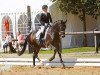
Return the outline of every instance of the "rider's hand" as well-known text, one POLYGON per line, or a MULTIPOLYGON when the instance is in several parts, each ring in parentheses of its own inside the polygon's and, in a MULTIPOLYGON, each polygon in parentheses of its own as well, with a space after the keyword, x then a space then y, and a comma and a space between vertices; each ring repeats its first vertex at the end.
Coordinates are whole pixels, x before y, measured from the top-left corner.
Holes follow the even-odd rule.
POLYGON ((52 23, 50 23, 49 25, 51 28, 52 24, 52 23))
POLYGON ((46 26, 49 24, 45 23, 45 27, 46 26))
POLYGON ((52 26, 52 23, 49 24, 52 26))

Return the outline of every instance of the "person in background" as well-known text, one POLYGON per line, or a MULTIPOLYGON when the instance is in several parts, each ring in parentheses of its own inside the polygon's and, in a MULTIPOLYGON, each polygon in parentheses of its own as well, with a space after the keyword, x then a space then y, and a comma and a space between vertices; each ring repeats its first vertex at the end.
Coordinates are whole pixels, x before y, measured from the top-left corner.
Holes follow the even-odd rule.
MULTIPOLYGON (((14 38, 14 36, 12 32, 11 31, 11 36, 13 40, 14 38)), ((16 41, 12 41, 13 46, 15 42, 16 41)))
POLYGON ((9 49, 9 53, 16 53, 16 51, 12 45, 12 38, 10 33, 8 32, 7 31, 6 42, 8 43, 9 49))
POLYGON ((5 36, 3 45, 4 53, 8 53, 7 52, 8 43, 6 41, 6 36, 5 36))
POLYGON ((21 47, 24 43, 25 42, 24 37, 21 33, 22 32, 18 31, 18 36, 17 37, 18 43, 17 41, 18 45, 17 43, 18 47, 16 48, 18 48, 20 44, 21 47))
POLYGON ((9 53, 12 53, 12 50, 11 52, 12 48, 11 49, 12 45, 12 38, 9 32, 7 32, 6 41, 7 45, 8 43, 9 49, 9 53))
POLYGON ((11 37, 14 38, 14 36, 12 32, 11 33, 11 37))

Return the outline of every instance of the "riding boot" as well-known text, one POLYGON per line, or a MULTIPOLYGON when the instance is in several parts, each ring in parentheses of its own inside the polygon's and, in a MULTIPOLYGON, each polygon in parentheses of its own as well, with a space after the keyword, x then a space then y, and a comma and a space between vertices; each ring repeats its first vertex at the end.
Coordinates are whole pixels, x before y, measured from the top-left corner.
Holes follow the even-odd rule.
POLYGON ((43 43, 43 33, 40 34, 39 44, 42 45, 43 43))
POLYGON ((40 37, 39 42, 40 45, 42 41, 42 40, 40 37))
POLYGON ((44 38, 42 38, 41 43, 42 45, 44 42, 44 38))

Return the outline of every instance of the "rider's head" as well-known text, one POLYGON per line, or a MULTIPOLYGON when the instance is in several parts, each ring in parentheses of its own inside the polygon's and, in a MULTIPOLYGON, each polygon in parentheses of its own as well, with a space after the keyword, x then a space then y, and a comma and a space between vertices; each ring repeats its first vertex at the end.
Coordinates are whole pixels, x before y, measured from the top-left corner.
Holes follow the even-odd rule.
POLYGON ((48 11, 48 6, 47 5, 43 5, 42 8, 43 11, 46 12, 48 11))

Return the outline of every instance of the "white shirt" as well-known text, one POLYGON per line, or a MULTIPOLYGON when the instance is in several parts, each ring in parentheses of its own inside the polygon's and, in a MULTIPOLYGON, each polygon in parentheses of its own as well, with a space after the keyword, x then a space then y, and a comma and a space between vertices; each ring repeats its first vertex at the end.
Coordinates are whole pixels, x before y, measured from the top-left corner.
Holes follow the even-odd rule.
POLYGON ((48 12, 41 11, 43 12, 41 13, 44 13, 47 17, 47 14, 48 12))
POLYGON ((12 42, 12 37, 9 35, 6 36, 6 41, 7 43, 12 42))

